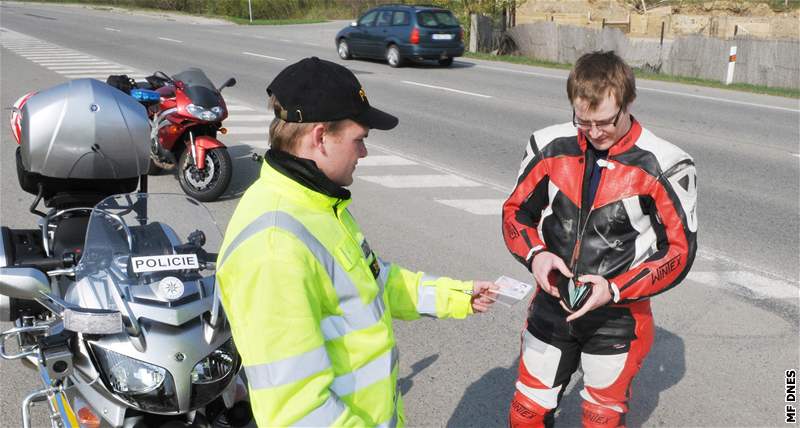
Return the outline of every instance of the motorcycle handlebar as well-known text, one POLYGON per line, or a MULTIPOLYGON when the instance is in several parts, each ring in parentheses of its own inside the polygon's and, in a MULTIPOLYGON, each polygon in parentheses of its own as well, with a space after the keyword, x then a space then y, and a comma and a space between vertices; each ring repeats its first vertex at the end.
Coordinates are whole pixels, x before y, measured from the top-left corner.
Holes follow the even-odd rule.
POLYGON ((66 256, 62 259, 42 257, 27 258, 18 262, 16 266, 23 267, 31 267, 36 268, 45 272, 52 270, 66 268, 75 265, 74 255, 73 257, 66 256))

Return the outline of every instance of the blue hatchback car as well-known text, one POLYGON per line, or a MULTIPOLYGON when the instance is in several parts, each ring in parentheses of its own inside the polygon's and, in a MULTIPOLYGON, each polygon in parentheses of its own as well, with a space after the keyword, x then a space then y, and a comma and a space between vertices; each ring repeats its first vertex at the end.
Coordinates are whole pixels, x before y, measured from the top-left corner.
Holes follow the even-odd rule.
POLYGON ((464 48, 463 39, 463 31, 456 17, 448 10, 430 6, 384 5, 368 11, 347 27, 338 32, 335 40, 339 56, 343 59, 357 57, 385 59, 391 67, 399 67, 407 60, 437 60, 441 66, 450 66, 455 58, 463 55, 464 48))

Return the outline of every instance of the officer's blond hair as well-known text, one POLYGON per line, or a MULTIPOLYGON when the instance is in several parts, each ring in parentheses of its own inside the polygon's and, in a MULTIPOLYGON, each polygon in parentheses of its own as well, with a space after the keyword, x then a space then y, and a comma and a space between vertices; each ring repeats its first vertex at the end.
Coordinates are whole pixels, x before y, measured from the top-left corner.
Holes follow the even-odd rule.
MULTIPOLYGON (((283 120, 276 116, 269 125, 269 142, 272 149, 280 150, 293 154, 301 138, 315 126, 321 123, 325 126, 325 131, 329 133, 335 133, 339 131, 345 121, 341 120, 328 122, 309 122, 305 123, 289 122, 283 120)), ((270 111, 280 111, 282 108, 276 97, 273 95, 269 97, 269 105, 270 111)))

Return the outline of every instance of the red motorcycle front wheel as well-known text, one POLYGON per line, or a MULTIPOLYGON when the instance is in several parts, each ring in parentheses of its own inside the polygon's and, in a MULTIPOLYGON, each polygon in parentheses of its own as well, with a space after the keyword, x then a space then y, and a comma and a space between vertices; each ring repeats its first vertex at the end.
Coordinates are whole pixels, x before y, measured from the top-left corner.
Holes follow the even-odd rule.
POLYGON ((213 201, 220 197, 227 188, 232 177, 232 162, 226 148, 217 148, 206 151, 205 156, 205 166, 204 170, 199 170, 194 163, 188 147, 180 156, 177 172, 181 188, 188 195, 200 201, 205 202, 213 201))

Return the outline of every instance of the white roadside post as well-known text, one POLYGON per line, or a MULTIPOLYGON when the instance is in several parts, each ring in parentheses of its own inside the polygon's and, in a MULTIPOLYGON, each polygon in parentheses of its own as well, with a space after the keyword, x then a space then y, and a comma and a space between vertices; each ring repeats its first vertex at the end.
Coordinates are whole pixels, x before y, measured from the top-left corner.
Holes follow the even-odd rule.
POLYGON ((254 22, 253 21, 252 14, 252 0, 248 0, 249 18, 250 23, 254 22))
POLYGON ((732 46, 730 49, 729 60, 726 79, 725 84, 730 85, 733 81, 733 77, 735 64, 736 60, 737 46, 732 46))

